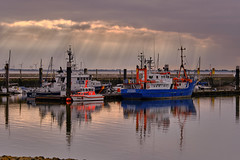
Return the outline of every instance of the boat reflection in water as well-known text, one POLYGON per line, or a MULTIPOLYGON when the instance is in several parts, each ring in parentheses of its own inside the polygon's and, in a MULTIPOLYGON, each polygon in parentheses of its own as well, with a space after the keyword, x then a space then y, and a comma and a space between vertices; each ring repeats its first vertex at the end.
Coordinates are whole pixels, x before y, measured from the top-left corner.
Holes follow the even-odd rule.
POLYGON ((35 106, 32 105, 33 103, 28 105, 31 105, 34 107, 38 107, 41 119, 41 123, 47 116, 51 115, 51 124, 57 121, 57 125, 59 126, 60 130, 64 125, 64 121, 66 124, 66 139, 68 144, 66 145, 71 146, 72 139, 73 137, 72 131, 77 130, 73 127, 79 126, 80 127, 82 123, 86 124, 92 120, 92 113, 101 111, 102 107, 104 106, 104 102, 102 101, 95 101, 91 102, 85 102, 73 103, 64 105, 44 104, 35 104, 35 106))
POLYGON ((77 121, 80 123, 84 121, 86 122, 91 121, 92 117, 91 114, 94 112, 99 112, 102 108, 104 104, 103 101, 95 101, 93 102, 82 102, 69 104, 65 105, 61 105, 57 104, 58 105, 50 104, 35 104, 35 106, 34 106, 31 104, 33 107, 38 107, 39 109, 41 119, 44 119, 50 112, 51 118, 54 122, 56 118, 58 124, 60 127, 61 128, 65 120, 68 119, 68 115, 67 113, 69 109, 71 120, 76 121, 77 121))
POLYGON ((99 112, 102 108, 104 106, 104 102, 102 101, 90 101, 88 102, 78 102, 80 103, 74 102, 72 103, 71 106, 72 113, 74 114, 73 116, 78 119, 80 120, 78 121, 83 121, 87 122, 91 120, 92 118, 91 114, 94 112, 99 112))
POLYGON ((179 141, 180 148, 182 147, 183 139, 183 133, 184 125, 187 119, 192 117, 196 117, 196 110, 194 105, 192 99, 180 99, 176 100, 164 100, 142 101, 136 101, 126 100, 122 101, 122 105, 124 114, 124 117, 127 119, 131 117, 135 118, 136 124, 136 132, 139 136, 141 144, 144 140, 147 134, 151 134, 151 128, 155 126, 159 129, 163 131, 164 133, 168 131, 170 126, 170 123, 171 119, 175 119, 173 121, 178 123, 178 124, 180 128, 180 143, 179 141))

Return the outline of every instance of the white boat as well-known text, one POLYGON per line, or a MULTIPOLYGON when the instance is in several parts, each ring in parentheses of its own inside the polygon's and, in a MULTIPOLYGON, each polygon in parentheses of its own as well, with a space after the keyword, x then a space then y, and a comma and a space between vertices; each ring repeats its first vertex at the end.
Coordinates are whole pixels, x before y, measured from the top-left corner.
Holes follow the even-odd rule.
MULTIPOLYGON (((40 95, 60 95, 61 91, 66 91, 66 87, 67 79, 66 73, 62 72, 64 71, 60 69, 55 77, 55 81, 51 82, 47 82, 43 83, 42 87, 36 89, 27 93, 27 96, 30 97, 34 97, 40 95)), ((83 88, 87 86, 88 87, 94 87, 96 91, 97 90, 98 90, 97 94, 101 88, 104 89, 105 89, 101 83, 100 81, 94 81, 92 80, 92 76, 83 72, 80 70, 73 70, 71 76, 71 91, 74 93, 78 92, 83 88)))
POLYGON ((102 101, 104 100, 104 96, 100 94, 96 94, 94 88, 92 87, 87 87, 85 88, 81 88, 81 91, 76 93, 76 94, 71 95, 71 97, 73 101, 73 102, 86 101, 102 101))
MULTIPOLYGON (((56 72, 58 73, 55 77, 55 75, 53 72, 51 79, 52 79, 51 82, 47 82, 43 83, 42 87, 38 88, 33 91, 28 92, 27 95, 28 98, 35 98, 36 96, 47 95, 63 95, 60 93, 64 93, 66 91, 67 81, 67 76, 66 72, 63 71, 61 67, 59 68, 61 69, 56 72)), ((92 87, 93 87, 97 90, 101 91, 106 87, 99 81, 93 81, 92 79, 92 75, 87 74, 87 69, 81 70, 83 69, 77 70, 76 68, 76 64, 73 63, 71 67, 72 68, 71 77, 71 92, 74 93, 79 92, 81 88, 92 87)), ((73 62, 73 56, 71 53, 71 49, 70 47, 69 55, 68 53, 71 62, 73 62)), ((52 68, 52 58, 50 62, 49 68, 52 68)))
MULTIPOLYGON (((9 93, 12 94, 22 94, 23 92, 23 90, 18 86, 16 86, 12 85, 14 86, 9 86, 9 93)), ((7 93, 7 88, 3 87, 1 88, 2 92, 3 93, 7 93)))

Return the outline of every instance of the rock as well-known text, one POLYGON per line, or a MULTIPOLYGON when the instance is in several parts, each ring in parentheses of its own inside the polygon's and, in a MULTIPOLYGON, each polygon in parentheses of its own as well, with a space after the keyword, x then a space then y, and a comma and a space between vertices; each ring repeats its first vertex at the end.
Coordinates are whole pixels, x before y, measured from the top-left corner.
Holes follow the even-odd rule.
POLYGON ((20 157, 15 157, 3 155, 4 156, 0 156, 0 160, 75 160, 73 159, 69 159, 71 158, 66 159, 62 159, 54 157, 52 158, 44 158, 43 156, 35 157, 24 157, 26 156, 20 157))

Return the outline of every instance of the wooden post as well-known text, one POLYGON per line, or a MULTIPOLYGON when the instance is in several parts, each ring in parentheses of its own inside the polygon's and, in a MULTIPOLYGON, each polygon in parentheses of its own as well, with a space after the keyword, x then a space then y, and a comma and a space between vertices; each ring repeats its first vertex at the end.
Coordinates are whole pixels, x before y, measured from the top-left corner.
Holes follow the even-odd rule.
POLYGON ((96 68, 96 81, 98 78, 98 70, 96 68))
POLYGON ((124 69, 124 81, 128 80, 127 79, 127 69, 124 69))
POLYGON ((67 87, 66 94, 68 98, 70 98, 71 92, 71 62, 67 62, 67 87))
POLYGON ((43 75, 42 77, 43 72, 42 65, 42 58, 40 62, 39 75, 39 87, 42 87, 43 75))
POLYGON ((9 65, 10 64, 6 63, 5 68, 5 74, 6 78, 5 76, 6 80, 6 86, 5 86, 8 94, 9 92, 9 65))
POLYGON ((43 82, 42 71, 44 69, 40 68, 39 68, 39 87, 42 87, 42 80, 43 82))
POLYGON ((72 54, 70 46, 68 51, 67 49, 67 52, 69 57, 69 61, 67 63, 67 87, 66 94, 67 98, 70 98, 71 96, 71 68, 72 54))
POLYGON ((239 91, 239 66, 236 66, 236 77, 235 75, 236 83, 236 90, 239 91))

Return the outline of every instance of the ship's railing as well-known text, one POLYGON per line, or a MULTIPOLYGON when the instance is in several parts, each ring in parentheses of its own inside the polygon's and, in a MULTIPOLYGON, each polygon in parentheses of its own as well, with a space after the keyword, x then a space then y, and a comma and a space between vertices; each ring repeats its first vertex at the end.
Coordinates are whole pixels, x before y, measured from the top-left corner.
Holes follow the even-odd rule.
POLYGON ((136 83, 124 83, 123 86, 124 89, 140 89, 141 87, 141 85, 136 83))

